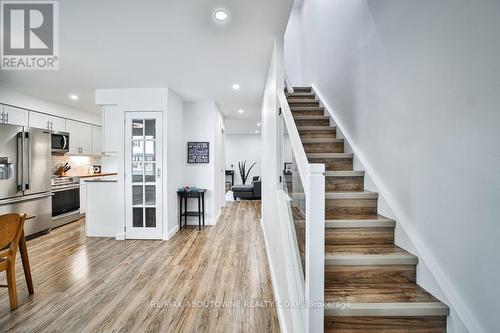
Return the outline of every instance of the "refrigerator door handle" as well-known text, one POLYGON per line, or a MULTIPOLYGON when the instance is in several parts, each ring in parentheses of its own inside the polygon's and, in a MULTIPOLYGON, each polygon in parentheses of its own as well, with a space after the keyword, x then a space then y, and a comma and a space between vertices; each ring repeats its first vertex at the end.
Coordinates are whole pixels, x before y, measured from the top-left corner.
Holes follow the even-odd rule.
POLYGON ((26 131, 27 146, 28 158, 27 177, 27 181, 25 184, 25 190, 29 190, 30 189, 31 181, 31 167, 32 163, 31 158, 31 142, 29 134, 31 133, 27 132, 26 131))
POLYGON ((17 136, 17 170, 16 174, 17 184, 17 190, 20 191, 24 191, 24 179, 23 174, 24 176, 23 170, 24 160, 23 162, 24 154, 24 132, 19 132, 17 136))

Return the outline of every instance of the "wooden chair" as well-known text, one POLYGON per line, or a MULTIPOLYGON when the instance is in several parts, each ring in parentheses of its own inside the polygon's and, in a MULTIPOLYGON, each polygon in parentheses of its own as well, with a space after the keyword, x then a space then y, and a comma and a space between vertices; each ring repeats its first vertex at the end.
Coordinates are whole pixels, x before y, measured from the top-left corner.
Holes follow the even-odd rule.
POLYGON ((22 215, 16 214, 8 214, 0 216, 0 271, 6 271, 10 304, 11 310, 15 310, 18 306, 17 293, 15 277, 15 267, 16 253, 19 245, 20 239, 24 234, 23 229, 24 223, 26 219, 26 214, 22 215))

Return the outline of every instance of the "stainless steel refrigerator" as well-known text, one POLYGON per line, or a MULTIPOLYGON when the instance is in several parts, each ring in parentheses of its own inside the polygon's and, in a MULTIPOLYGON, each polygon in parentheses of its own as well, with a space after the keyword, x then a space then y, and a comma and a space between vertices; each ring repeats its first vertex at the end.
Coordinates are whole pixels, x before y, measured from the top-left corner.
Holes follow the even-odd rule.
POLYGON ((51 211, 52 207, 51 196, 51 135, 49 131, 26 127, 4 124, 0 124, 0 214, 11 213, 26 213, 30 219, 25 222, 25 232, 26 236, 32 235, 50 229, 52 221, 51 211))

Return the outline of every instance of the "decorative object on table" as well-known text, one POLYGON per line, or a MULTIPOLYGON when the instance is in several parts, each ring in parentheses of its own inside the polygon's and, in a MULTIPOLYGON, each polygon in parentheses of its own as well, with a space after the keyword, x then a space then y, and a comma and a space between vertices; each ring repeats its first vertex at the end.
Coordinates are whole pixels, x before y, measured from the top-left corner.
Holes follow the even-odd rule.
POLYGON ((192 186, 187 185, 183 186, 184 187, 178 189, 178 192, 183 191, 188 192, 193 191, 197 191, 198 189, 199 188, 192 186))
POLYGON ((246 160, 242 162, 238 162, 238 164, 240 175, 242 182, 242 183, 244 186, 251 170, 255 165, 258 162, 254 162, 247 171, 246 169, 246 165, 247 161, 246 160))
POLYGON ((287 173, 292 173, 292 163, 286 162, 284 164, 284 172, 287 173))
POLYGON ((93 173, 96 174, 100 174, 102 170, 101 167, 101 165, 95 165, 91 166, 93 167, 93 173))
POLYGON ((189 163, 209 163, 209 142, 188 142, 187 144, 188 162, 189 163))
POLYGON ((205 225, 205 220, 204 216, 205 210, 205 200, 204 196, 207 189, 200 189, 193 187, 188 187, 188 191, 183 188, 178 190, 177 192, 179 199, 179 219, 180 229, 182 229, 182 217, 184 217, 184 226, 188 225, 187 224, 187 217, 189 216, 193 217, 198 216, 199 230, 201 230, 202 224, 205 225), (198 202, 198 211, 188 211, 187 208, 188 207, 187 202, 187 198, 196 198, 198 202), (183 201, 184 203, 184 213, 183 210, 183 201))

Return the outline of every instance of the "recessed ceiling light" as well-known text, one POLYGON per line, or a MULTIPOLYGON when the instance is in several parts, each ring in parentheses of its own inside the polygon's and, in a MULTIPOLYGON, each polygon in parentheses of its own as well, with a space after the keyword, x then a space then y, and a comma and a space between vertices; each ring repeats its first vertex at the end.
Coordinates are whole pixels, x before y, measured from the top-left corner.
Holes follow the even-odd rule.
POLYGON ((254 132, 257 134, 260 132, 257 130, 254 132))
POLYGON ((261 124, 260 121, 259 123, 258 121, 257 126, 259 126, 260 128, 261 124))
POLYGON ((234 85, 232 86, 234 90, 239 90, 240 89, 240 85, 235 83, 236 84, 232 84, 234 85))
POLYGON ((71 99, 75 101, 77 101, 79 98, 79 96, 74 94, 70 94, 69 97, 71 99))
POLYGON ((244 111, 243 109, 239 109, 238 112, 239 113, 241 114, 245 112, 244 111))
POLYGON ((220 22, 226 21, 227 20, 229 16, 227 11, 220 9, 215 11, 215 19, 220 22))

